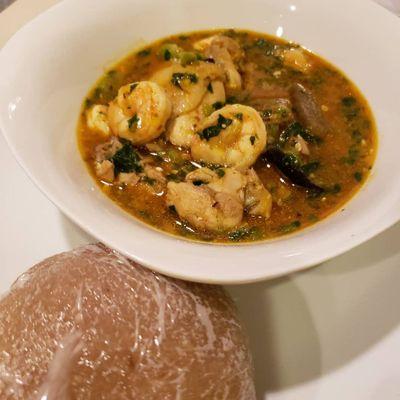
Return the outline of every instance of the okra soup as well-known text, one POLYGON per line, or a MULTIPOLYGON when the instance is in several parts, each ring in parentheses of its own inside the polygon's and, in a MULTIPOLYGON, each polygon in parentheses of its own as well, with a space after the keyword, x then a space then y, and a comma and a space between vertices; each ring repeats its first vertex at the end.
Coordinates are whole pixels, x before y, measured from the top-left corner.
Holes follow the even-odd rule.
POLYGON ((343 206, 360 188, 366 180, 373 165, 377 144, 377 136, 371 111, 364 97, 350 80, 338 69, 325 60, 297 44, 263 34, 238 30, 220 30, 171 36, 153 43, 129 55, 104 74, 88 94, 83 105, 78 126, 78 140, 82 156, 91 174, 106 195, 134 217, 158 229, 178 236, 201 241, 229 243, 256 241, 273 238, 300 230, 323 219, 343 206))

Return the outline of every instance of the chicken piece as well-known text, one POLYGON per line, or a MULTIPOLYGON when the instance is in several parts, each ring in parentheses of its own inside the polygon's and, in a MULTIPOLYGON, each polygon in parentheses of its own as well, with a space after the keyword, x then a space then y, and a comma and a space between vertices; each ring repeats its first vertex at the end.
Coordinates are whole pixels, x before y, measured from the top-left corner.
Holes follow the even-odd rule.
POLYGON ((177 183, 173 182, 169 182, 167 186, 167 206, 174 206, 180 218, 188 222, 197 229, 205 231, 223 231, 231 229, 239 225, 242 220, 243 214, 243 209, 244 189, 246 182, 245 177, 239 172, 231 168, 226 168, 222 170, 224 174, 222 177, 207 168, 200 168, 199 170, 191 172, 187 177, 185 182, 177 183))
POLYGON ((308 73, 312 66, 308 56, 305 51, 301 48, 291 48, 284 51, 282 55, 284 64, 303 73, 308 73))
POLYGON ((102 162, 102 161, 110 159, 121 147, 122 149, 122 145, 121 143, 116 136, 112 136, 108 141, 99 145, 95 147, 94 155, 94 159, 98 162, 102 162))
POLYGON ((268 190, 264 186, 255 171, 252 168, 247 171, 246 175, 247 179, 247 184, 245 188, 244 199, 244 205, 246 210, 250 215, 254 215, 261 216, 267 219, 271 216, 272 202, 272 197, 268 190))
POLYGON ((114 172, 114 166, 112 162, 108 160, 106 160, 99 162, 95 161, 95 170, 96 174, 100 179, 109 183, 113 182, 115 177, 114 172))
POLYGON ((118 183, 120 184, 124 184, 130 186, 135 186, 139 181, 140 180, 140 176, 137 174, 133 172, 129 173, 125 173, 121 172, 118 175, 118 183))
POLYGON ((194 44, 194 48, 203 52, 208 56, 215 60, 216 64, 221 66, 224 70, 227 82, 226 85, 228 90, 240 90, 242 85, 242 80, 236 64, 243 58, 243 51, 238 43, 233 39, 223 35, 215 35, 199 41, 194 44))

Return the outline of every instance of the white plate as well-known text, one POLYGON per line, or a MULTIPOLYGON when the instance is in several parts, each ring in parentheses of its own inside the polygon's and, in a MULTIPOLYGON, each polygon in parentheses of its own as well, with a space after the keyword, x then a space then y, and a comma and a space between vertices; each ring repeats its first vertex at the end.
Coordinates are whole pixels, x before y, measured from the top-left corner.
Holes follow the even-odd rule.
MULTIPOLYGON (((258 400, 398 400, 400 375, 400 317, 397 306, 400 302, 400 223, 363 245, 312 270, 269 282, 229 288, 238 299, 239 307, 248 326, 257 368, 258 400)), ((1 186, 0 209, 0 253, 2 258, 0 274, 0 293, 7 289, 12 281, 30 266, 45 257, 87 242, 90 238, 68 220, 35 188, 15 162, 2 137, 0 137, 0 176, 1 186)), ((26 14, 43 10, 48 0, 19 0, 12 8, 0 15, 0 38, 6 36, 9 30, 14 30, 21 19, 16 12, 23 8, 26 14)))
POLYGON ((92 235, 145 265, 169 275, 199 281, 232 283, 253 281, 280 275, 318 263, 353 247, 382 231, 400 218, 400 180, 392 180, 392 171, 397 170, 400 139, 397 129, 400 124, 397 102, 400 97, 400 53, 395 51, 389 39, 400 44, 400 24, 396 18, 376 5, 368 3, 358 9, 360 2, 340 0, 332 7, 318 0, 238 0, 233 3, 229 0, 177 0, 172 2, 128 0, 69 0, 59 4, 26 26, 14 36, 0 53, 0 120, 8 141, 22 165, 45 194, 67 215, 92 235), (141 38, 151 40, 175 32, 204 28, 213 26, 244 27, 278 34, 296 40, 340 66, 360 87, 370 101, 376 116, 380 133, 380 147, 372 179, 355 199, 350 202, 344 211, 312 228, 285 239, 245 246, 221 246, 193 243, 157 232, 127 215, 101 193, 87 173, 76 148, 74 131, 80 103, 88 88, 100 74, 105 62, 114 60, 125 53, 141 38))

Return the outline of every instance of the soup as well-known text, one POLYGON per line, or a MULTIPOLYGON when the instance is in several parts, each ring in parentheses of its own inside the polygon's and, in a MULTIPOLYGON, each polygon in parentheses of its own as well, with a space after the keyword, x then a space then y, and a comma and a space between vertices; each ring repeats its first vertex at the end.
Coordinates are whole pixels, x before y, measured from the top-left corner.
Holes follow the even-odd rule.
POLYGON ((195 240, 218 242, 246 242, 272 238, 294 232, 316 223, 342 207, 360 188, 367 178, 374 162, 377 140, 373 118, 366 100, 352 82, 339 70, 323 59, 296 44, 263 34, 239 30, 220 30, 172 36, 158 41, 128 56, 105 73, 88 94, 84 102, 78 126, 78 140, 82 156, 91 174, 106 195, 131 215, 156 228, 172 234, 195 240))

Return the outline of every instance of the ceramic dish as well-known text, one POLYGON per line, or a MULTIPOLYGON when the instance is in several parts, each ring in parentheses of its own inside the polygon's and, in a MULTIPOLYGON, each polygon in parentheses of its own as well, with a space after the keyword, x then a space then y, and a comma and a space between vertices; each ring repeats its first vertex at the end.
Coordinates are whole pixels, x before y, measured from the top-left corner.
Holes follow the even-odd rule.
POLYGON ((254 281, 281 275, 316 264, 356 246, 390 226, 400 218, 400 181, 391 173, 397 169, 397 148, 400 143, 397 129, 400 124, 397 101, 400 96, 400 54, 394 50, 394 44, 400 42, 400 25, 398 19, 372 3, 339 1, 332 7, 319 1, 238 1, 234 3, 227 1, 118 1, 71 0, 62 2, 31 22, 15 35, 0 52, 0 123, 6 138, 19 162, 42 191, 68 216, 92 235, 145 265, 166 274, 195 281, 233 283, 254 281), (107 199, 98 189, 87 172, 76 147, 75 126, 81 102, 87 90, 107 66, 138 46, 169 34, 213 27, 238 27, 274 34, 300 43, 342 69, 358 86, 369 101, 377 122, 379 137, 378 154, 370 180, 344 210, 311 228, 281 239, 252 245, 222 246, 190 242, 155 231, 132 218, 107 199))

